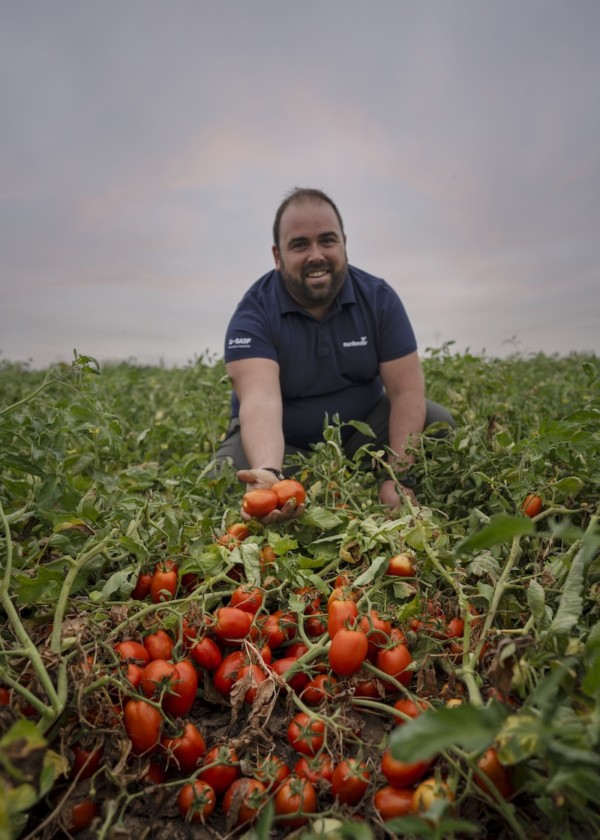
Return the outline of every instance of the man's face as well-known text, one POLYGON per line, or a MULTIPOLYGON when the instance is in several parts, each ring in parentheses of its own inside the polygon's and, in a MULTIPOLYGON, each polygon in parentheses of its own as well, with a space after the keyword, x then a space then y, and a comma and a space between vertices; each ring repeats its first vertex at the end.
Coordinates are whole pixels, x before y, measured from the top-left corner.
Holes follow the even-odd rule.
POLYGON ((318 200, 303 200, 289 204, 282 216, 280 226, 280 247, 272 246, 275 264, 281 275, 287 290, 300 305, 309 310, 327 307, 332 303, 343 284, 347 269, 347 261, 344 236, 336 213, 328 203, 318 200))

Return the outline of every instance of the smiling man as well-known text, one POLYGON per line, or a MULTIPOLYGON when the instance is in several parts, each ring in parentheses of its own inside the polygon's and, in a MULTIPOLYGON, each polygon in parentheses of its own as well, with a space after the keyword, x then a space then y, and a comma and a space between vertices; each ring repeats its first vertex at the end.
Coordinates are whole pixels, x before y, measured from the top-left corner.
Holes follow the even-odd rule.
MULTIPOLYGON (((324 418, 338 414, 342 421, 360 420, 369 424, 377 437, 369 439, 347 426, 343 446, 350 457, 366 442, 375 449, 386 447, 398 481, 383 480, 379 497, 384 504, 397 508, 403 494, 410 494, 408 471, 413 459, 406 447, 431 422, 442 421, 454 426, 452 416, 442 407, 425 399, 424 381, 413 329, 398 294, 384 281, 348 264, 343 220, 334 202, 321 190, 297 188, 288 195, 277 209, 273 229, 275 268, 253 284, 239 304, 228 326, 225 343, 225 363, 233 386, 231 423, 216 458, 231 460, 249 489, 267 488, 280 478, 286 455, 307 451, 322 438, 324 418)), ((270 513, 269 521, 295 514, 292 509, 270 513)))

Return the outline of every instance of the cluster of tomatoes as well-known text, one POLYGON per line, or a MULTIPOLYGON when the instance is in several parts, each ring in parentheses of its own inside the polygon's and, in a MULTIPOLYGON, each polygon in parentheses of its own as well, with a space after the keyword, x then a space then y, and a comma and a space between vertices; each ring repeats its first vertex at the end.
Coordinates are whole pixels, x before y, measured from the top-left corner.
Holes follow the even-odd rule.
MULTIPOLYGON (((414 679, 416 667, 405 630, 375 609, 360 606, 361 592, 345 574, 336 576, 327 595, 312 587, 295 588, 294 594, 304 608, 294 612, 268 608, 270 590, 242 582, 210 612, 186 614, 177 632, 159 627, 135 639, 120 640, 113 651, 128 687, 119 713, 134 756, 150 759, 146 779, 157 785, 176 776, 182 781, 177 800, 181 816, 192 822, 206 821, 219 805, 230 830, 251 824, 270 798, 279 826, 288 830, 305 824, 325 800, 351 808, 363 804, 369 790, 373 807, 383 822, 401 814, 425 812, 435 798, 452 799, 452 791, 434 772, 432 762, 401 763, 386 749, 367 754, 359 736, 340 739, 331 711, 345 705, 357 712, 362 700, 388 712, 388 731, 421 713, 430 704, 409 699, 406 689, 414 679), (213 704, 226 702, 251 711, 259 706, 293 708, 287 721, 287 754, 239 755, 231 742, 209 743, 201 721, 213 704)), ((184 581, 174 561, 167 561, 138 579, 133 597, 164 604, 176 596, 179 586, 193 587, 193 581, 184 581)), ((462 635, 461 623, 430 607, 422 619, 413 621, 406 631, 428 632, 450 641, 462 635)), ((415 560, 410 554, 392 556, 386 572, 391 578, 415 575, 415 560)), ((217 542, 231 550, 251 534, 246 523, 235 523, 217 542)), ((496 775, 489 771, 494 784, 508 791, 511 782, 495 756, 496 775)), ((267 544, 259 553, 266 574, 276 557, 267 544)))
POLYGON ((242 509, 248 516, 262 518, 276 509, 281 509, 287 504, 291 502, 297 507, 305 503, 306 491, 301 483, 293 479, 282 479, 272 485, 270 489, 258 489, 249 491, 244 494, 242 501, 242 509))

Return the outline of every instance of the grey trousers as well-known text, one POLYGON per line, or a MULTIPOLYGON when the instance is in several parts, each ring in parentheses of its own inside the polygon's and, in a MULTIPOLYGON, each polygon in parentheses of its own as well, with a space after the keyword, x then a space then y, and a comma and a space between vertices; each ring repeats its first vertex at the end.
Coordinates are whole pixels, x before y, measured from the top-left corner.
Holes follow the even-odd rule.
MULTIPOLYGON (((361 446, 368 445, 372 448, 379 449, 389 444, 388 434, 389 402, 385 394, 364 420, 375 433, 374 439, 361 434, 358 430, 354 430, 344 445, 344 452, 350 459, 361 446)), ((230 423, 226 435, 217 452, 216 457, 217 461, 231 460, 236 470, 246 469, 250 467, 242 446, 239 418, 233 418, 230 423)), ((448 410, 434 402, 426 399, 426 416, 424 430, 435 423, 442 423, 452 428, 456 426, 454 419, 448 410)), ((309 455, 311 451, 285 443, 285 456, 299 453, 309 455)))

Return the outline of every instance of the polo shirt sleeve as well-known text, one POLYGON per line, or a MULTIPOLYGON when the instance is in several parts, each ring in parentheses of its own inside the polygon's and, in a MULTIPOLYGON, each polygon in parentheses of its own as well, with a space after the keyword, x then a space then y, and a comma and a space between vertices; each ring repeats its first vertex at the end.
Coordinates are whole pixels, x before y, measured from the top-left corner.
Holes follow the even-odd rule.
POLYGON ((380 329, 379 334, 380 341, 379 348, 379 361, 384 363, 410 354, 417 350, 417 343, 414 331, 403 304, 399 296, 391 286, 385 283, 382 287, 382 293, 378 308, 380 329))
POLYGON ((278 362, 278 354, 275 344, 268 313, 251 295, 247 294, 242 300, 234 312, 227 329, 225 338, 224 359, 226 363, 248 358, 267 358, 278 362))

